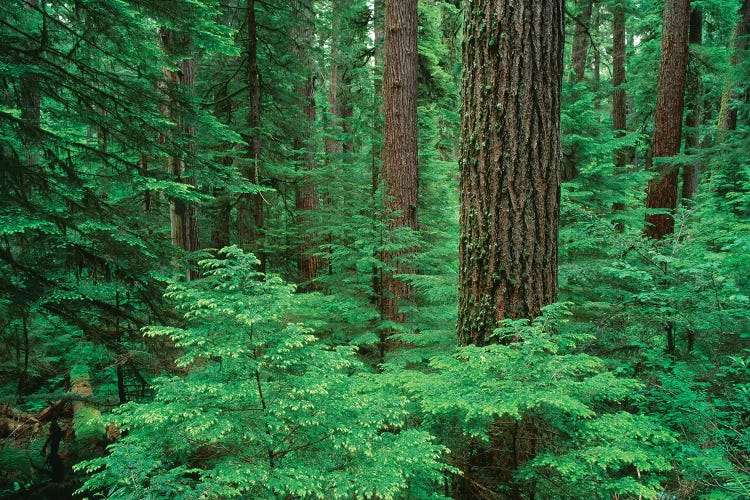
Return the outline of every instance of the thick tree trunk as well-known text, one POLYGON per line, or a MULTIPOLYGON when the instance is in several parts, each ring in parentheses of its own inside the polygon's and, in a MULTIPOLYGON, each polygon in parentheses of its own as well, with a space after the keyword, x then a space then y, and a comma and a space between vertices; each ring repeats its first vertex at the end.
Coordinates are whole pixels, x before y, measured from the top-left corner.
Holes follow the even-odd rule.
MULTIPOLYGON (((389 232, 406 227, 414 230, 418 229, 417 209, 418 205, 417 106, 417 78, 418 62, 417 39, 417 0, 386 0, 385 11, 384 75, 383 79, 385 130, 383 157, 383 171, 389 232)), ((381 314, 386 318, 403 322, 404 316, 400 310, 400 303, 411 296, 411 289, 404 281, 394 278, 393 274, 412 272, 402 259, 416 249, 412 248, 394 252, 384 252, 383 259, 387 266, 395 270, 382 273, 384 293, 381 303, 381 314)))
MULTIPOLYGON (((261 144, 259 131, 260 123, 260 94, 259 75, 257 57, 257 25, 255 15, 255 0, 247 0, 247 76, 249 109, 248 118, 248 132, 243 138, 248 145, 245 156, 248 166, 242 170, 243 176, 251 183, 259 185, 259 160, 261 152, 261 144)), ((238 246, 247 251, 254 250, 260 261, 260 270, 264 272, 266 263, 265 255, 259 244, 260 234, 264 225, 263 200, 261 194, 242 194, 239 199, 237 208, 238 246)))
MULTIPOLYGON (((654 132, 653 158, 676 156, 680 152, 688 54, 688 32, 690 13, 690 0, 666 0, 663 15, 663 29, 661 47, 661 58, 658 82, 654 132)), ((668 163, 664 163, 657 167, 658 177, 649 181, 646 205, 647 209, 665 209, 672 211, 677 208, 678 190, 678 168, 668 163)), ((645 234, 655 239, 659 239, 674 232, 674 219, 671 213, 665 214, 651 214, 646 216, 645 234)))
POLYGON ((295 32, 298 58, 303 69, 307 74, 302 84, 297 90, 301 104, 302 118, 299 131, 294 140, 294 149, 302 152, 298 161, 298 169, 303 173, 298 178, 295 196, 298 224, 304 234, 302 243, 298 247, 298 263, 299 279, 304 289, 311 290, 317 288, 313 280, 318 276, 322 265, 320 257, 314 254, 316 236, 309 231, 313 222, 312 217, 319 205, 317 185, 310 179, 308 174, 317 169, 312 138, 313 127, 316 119, 316 113, 314 99, 315 86, 310 55, 306 50, 313 42, 313 30, 310 6, 306 3, 298 2, 297 7, 301 13, 301 25, 295 32))
POLYGON ((458 338, 460 344, 487 344, 493 331, 503 318, 533 318, 547 305, 557 300, 557 246, 559 211, 560 159, 560 103, 563 66, 563 1, 549 0, 536 2, 472 0, 466 10, 462 92, 463 110, 461 129, 460 185, 459 296, 458 338))
MULTIPOLYGON (((699 67, 699 63, 692 53, 689 58, 689 63, 687 79, 686 110, 685 125, 686 129, 684 142, 686 154, 693 154, 700 144, 699 133, 701 110, 702 88, 699 67)), ((698 183, 698 175, 696 163, 685 163, 682 168, 682 186, 681 197, 683 201, 693 199, 698 183)), ((689 29, 689 45, 697 46, 702 44, 703 15, 700 7, 696 6, 691 10, 689 29)))
MULTIPOLYGON (((183 111, 179 108, 178 100, 175 95, 178 91, 185 92, 192 92, 195 82, 195 60, 191 57, 180 59, 177 71, 164 69, 167 92, 171 101, 165 113, 178 125, 178 133, 191 139, 195 136, 195 127, 184 120, 183 111)), ((170 202, 170 214, 171 240, 174 245, 188 252, 196 251, 200 248, 198 234, 198 228, 195 205, 179 198, 172 198, 170 202)), ((188 149, 181 156, 171 156, 168 161, 169 172, 176 181, 196 187, 197 179, 190 163, 194 154, 194 143, 190 140, 188 149)), ((178 34, 172 30, 163 28, 160 32, 162 46, 167 54, 189 54, 190 41, 186 36, 178 34)), ((191 264, 186 272, 188 280, 196 278, 198 274, 191 264)))

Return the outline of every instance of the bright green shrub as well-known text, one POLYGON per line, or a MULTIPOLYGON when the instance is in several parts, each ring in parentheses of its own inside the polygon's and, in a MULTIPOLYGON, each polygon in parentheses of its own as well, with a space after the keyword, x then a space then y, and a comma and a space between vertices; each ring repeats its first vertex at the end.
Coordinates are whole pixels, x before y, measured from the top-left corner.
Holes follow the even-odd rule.
POLYGON ((294 295, 294 288, 277 277, 252 271, 257 259, 232 246, 221 251, 220 257, 200 261, 203 277, 193 282, 172 284, 166 293, 185 317, 186 327, 149 327, 146 335, 168 337, 184 352, 176 362, 187 374, 157 380, 155 401, 147 404, 128 403, 115 413, 125 437, 110 447, 110 455, 84 463, 81 467, 92 474, 82 489, 91 492, 103 492, 114 498, 399 498, 412 496, 411 490, 429 496, 432 482, 440 479, 442 447, 433 444, 432 435, 406 425, 405 397, 378 388, 367 381, 373 374, 366 373, 349 348, 323 346, 305 325, 289 321, 286 313, 300 296, 294 295))

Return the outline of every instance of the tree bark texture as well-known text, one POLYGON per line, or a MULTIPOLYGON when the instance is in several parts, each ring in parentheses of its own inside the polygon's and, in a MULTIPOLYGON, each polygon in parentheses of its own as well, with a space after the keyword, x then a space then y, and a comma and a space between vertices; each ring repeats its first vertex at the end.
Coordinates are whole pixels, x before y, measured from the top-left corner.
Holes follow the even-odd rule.
MULTIPOLYGON (((160 33, 162 46, 166 53, 179 59, 177 71, 164 69, 165 82, 169 101, 165 114, 178 125, 177 134, 181 137, 175 143, 185 142, 188 146, 177 146, 182 148, 182 155, 172 155, 168 161, 169 172, 177 182, 197 187, 197 180, 189 163, 194 153, 194 144, 191 139, 195 137, 195 127, 186 121, 178 96, 179 92, 192 93, 195 82, 195 62, 190 53, 190 41, 188 37, 169 29, 161 28, 160 33)), ((170 202, 171 243, 188 252, 197 251, 200 247, 195 205, 179 198, 172 198, 170 202)), ((187 272, 188 280, 197 277, 197 272, 191 265, 187 272)))
MULTIPOLYGON (((385 130, 383 157, 383 172, 386 190, 386 210, 389 231, 405 227, 417 230, 418 185, 417 124, 417 78, 418 62, 417 39, 417 0, 386 0, 385 7, 384 75, 383 79, 385 130)), ((399 310, 399 302, 406 300, 411 296, 410 287, 392 275, 411 271, 401 260, 415 248, 392 252, 384 252, 383 259, 387 266, 394 268, 395 272, 383 272, 384 295, 381 304, 381 313, 385 318, 401 321, 405 318, 399 310)))
MULTIPOLYGON (((730 76, 727 80, 722 96, 721 107, 719 115, 719 130, 718 141, 723 142, 727 131, 733 131, 737 129, 737 113, 736 100, 739 97, 735 80, 730 76)), ((750 0, 745 0, 739 11, 739 15, 733 36, 732 47, 733 52, 730 58, 730 64, 735 68, 741 61, 741 53, 747 49, 749 45, 747 38, 750 33, 750 0)))
MULTIPOLYGON (((661 57, 658 81, 653 144, 653 158, 670 157, 679 154, 682 140, 682 122, 688 58, 688 33, 690 13, 690 0, 666 0, 663 13, 663 29, 661 45, 661 57)), ((657 167, 658 177, 649 181, 646 205, 647 209, 666 209, 670 211, 676 209, 678 197, 678 167, 665 163, 657 167)), ((670 214, 651 214, 646 216, 645 234, 656 240, 674 232, 674 217, 670 214)))
MULTIPOLYGON (((690 53, 687 77, 685 126, 686 128, 684 141, 686 154, 694 153, 700 144, 700 136, 699 129, 700 125, 702 92, 700 69, 700 63, 694 54, 690 53)), ((682 184, 681 197, 683 201, 693 199, 697 188, 698 180, 697 167, 695 163, 685 163, 682 168, 682 184)), ((700 7, 695 6, 690 13, 689 34, 689 46, 697 46, 702 44, 703 15, 700 7)))
MULTIPOLYGON (((257 26, 255 14, 255 0, 247 0, 247 76, 249 109, 248 118, 248 132, 243 138, 248 145, 245 156, 248 166, 243 169, 243 176, 252 184, 260 184, 258 167, 261 150, 261 144, 259 131, 260 123, 260 94, 259 75, 257 59, 257 26)), ((263 200, 261 194, 242 194, 238 201, 237 216, 238 238, 238 245, 245 250, 255 250, 257 256, 260 261, 260 270, 264 273, 266 258, 259 245, 260 235, 264 225, 263 200)))
MULTIPOLYGON (((616 137, 622 137, 626 134, 627 124, 626 91, 624 87, 626 80, 626 69, 625 65, 626 47, 625 18, 625 1, 617 0, 612 6, 612 34, 613 38, 612 53, 612 80, 613 92, 612 119, 616 137)), ((626 147, 615 151, 615 174, 622 173, 628 163, 629 153, 626 147)), ((625 210, 625 204, 622 200, 613 203, 612 210, 616 212, 625 210)), ((616 227, 619 232, 624 231, 624 226, 621 222, 617 222, 616 227)))
POLYGON ((464 34, 460 174, 459 300, 458 339, 460 344, 486 344, 503 318, 534 318, 543 307, 557 300, 557 247, 559 212, 560 162, 560 105, 563 68, 563 2, 559 0, 528 2, 516 0, 471 0, 466 10, 464 34))
POLYGON ((301 122, 299 131, 294 140, 294 150, 302 151, 298 163, 298 170, 303 173, 298 177, 295 195, 298 225, 302 228, 303 239, 297 250, 299 278, 304 288, 310 290, 315 288, 314 280, 318 275, 322 266, 320 257, 314 254, 316 236, 308 232, 311 224, 311 216, 319 207, 317 184, 311 181, 308 174, 316 169, 316 165, 312 135, 316 114, 314 99, 315 85, 310 56, 306 49, 313 43, 312 19, 309 4, 298 1, 297 6, 301 13, 301 22, 294 34, 299 61, 305 73, 304 80, 297 90, 301 105, 301 122))
POLYGON ((572 44, 571 61, 574 72, 571 76, 571 82, 576 83, 584 80, 587 59, 587 55, 590 38, 590 30, 593 0, 577 0, 576 5, 576 9, 578 13, 574 23, 575 26, 572 44))
POLYGON ((330 61, 328 96, 328 110, 330 118, 331 129, 328 133, 325 140, 325 145, 326 157, 331 161, 339 161, 343 151, 343 142, 336 137, 343 129, 342 111, 339 100, 341 91, 340 82, 341 78, 339 65, 340 63, 340 55, 339 51, 341 24, 341 16, 346 6, 341 5, 342 0, 334 0, 333 4, 334 16, 330 41, 330 61))

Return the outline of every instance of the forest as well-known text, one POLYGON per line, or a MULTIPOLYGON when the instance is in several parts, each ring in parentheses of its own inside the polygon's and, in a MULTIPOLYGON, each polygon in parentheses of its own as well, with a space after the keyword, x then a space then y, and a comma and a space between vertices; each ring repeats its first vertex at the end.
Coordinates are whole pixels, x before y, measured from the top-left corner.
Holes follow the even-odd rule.
POLYGON ((3 0, 0 4, 0 498, 13 499, 600 499, 750 499, 750 0, 3 0))

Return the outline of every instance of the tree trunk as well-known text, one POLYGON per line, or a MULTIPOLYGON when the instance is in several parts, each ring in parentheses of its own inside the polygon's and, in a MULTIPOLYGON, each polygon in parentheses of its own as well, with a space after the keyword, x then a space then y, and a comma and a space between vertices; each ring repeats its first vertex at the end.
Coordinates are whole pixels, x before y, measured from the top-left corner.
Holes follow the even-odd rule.
MULTIPOLYGON (((259 74, 257 60, 257 27, 255 15, 255 0, 247 0, 247 34, 248 38, 247 53, 247 75, 249 110, 248 117, 248 132, 243 138, 248 145, 245 156, 248 166, 243 169, 243 176, 252 184, 259 184, 259 173, 258 169, 261 150, 261 144, 259 131, 260 123, 260 97, 259 74)), ((238 245, 246 251, 253 249, 260 262, 260 270, 265 273, 266 261, 265 255, 258 244, 264 224, 263 201, 261 194, 241 194, 238 203, 237 214, 238 236, 238 245)))
POLYGON ((459 296, 458 338, 460 344, 487 344, 493 331, 503 318, 533 318, 547 305, 557 300, 557 246, 559 211, 560 159, 560 104, 563 67, 563 1, 553 0, 536 2, 473 0, 466 11, 462 93, 463 111, 461 130, 460 185, 459 296))
MULTIPOLYGON (((570 83, 575 84, 584 81, 587 58, 587 54, 590 35, 589 31, 591 22, 593 0, 577 0, 576 5, 577 15, 574 21, 574 37, 572 42, 571 59, 571 64, 573 71, 570 75, 570 83)), ((577 164, 580 158, 580 149, 577 145, 573 144, 563 157, 561 171, 561 180, 565 182, 573 180, 577 174, 577 164)), ((579 98, 578 92, 574 92, 572 96, 573 102, 579 98)))
MULTIPOLYGON (((736 101, 738 97, 737 86, 734 77, 728 77, 724 89, 722 96, 721 107, 719 115, 719 127, 718 142, 723 142, 726 136, 726 132, 736 130, 737 126, 737 112, 736 101)), ((741 53, 748 48, 748 42, 747 37, 750 32, 750 0, 745 0, 739 12, 739 16, 732 39, 732 55, 730 58, 730 63, 732 67, 736 67, 741 61, 741 53)))
MULTIPOLYGON (((699 132, 701 109, 702 88, 699 67, 700 63, 692 53, 689 58, 687 82, 686 104, 687 110, 685 121, 686 132, 684 141, 686 154, 692 154, 699 146, 699 132)), ((692 200, 696 191, 698 182, 697 167, 695 163, 685 163, 682 168, 682 188, 681 197, 683 201, 692 200)), ((689 29, 689 45, 702 45, 702 38, 703 16, 700 7, 696 6, 691 10, 689 29)))
MULTIPOLYGON (((213 222, 211 230, 211 247, 219 249, 230 245, 231 209, 230 199, 225 188, 215 187, 213 194, 213 222)), ((217 89, 215 97, 216 104, 214 112, 218 120, 222 120, 226 123, 231 122, 232 108, 232 101, 228 97, 228 85, 226 82, 217 89)), ((220 156, 220 163, 229 169, 233 164, 233 158, 230 156, 220 156)), ((219 147, 226 151, 232 145, 223 145, 219 147)))
POLYGON ((575 20, 575 26, 572 44, 571 59, 572 66, 574 71, 570 76, 572 83, 577 83, 583 81, 585 76, 585 72, 590 35, 590 30, 593 0, 576 0, 576 9, 578 14, 575 20))
MULTIPOLYGON (((39 161, 41 102, 40 77, 34 70, 22 73, 19 77, 19 86, 18 95, 20 103, 21 117, 21 122, 24 130, 21 137, 25 151, 25 167, 32 170, 39 161)), ((35 58, 41 54, 46 37, 43 26, 40 34, 38 44, 36 40, 30 42, 26 48, 30 57, 35 58)), ((19 170, 19 185, 24 194, 28 194, 29 189, 24 168, 19 170)), ((35 15, 39 5, 39 0, 25 0, 25 7, 35 15)))
MULTIPOLYGON (((417 106, 417 78, 418 62, 417 39, 417 0, 386 0, 385 11, 384 75, 383 79, 385 130, 383 157, 383 170, 389 233, 401 228, 418 229, 417 209, 418 205, 417 106)), ((381 304, 381 312, 384 318, 401 322, 405 319, 399 304, 411 297, 410 287, 403 281, 392 276, 413 271, 402 261, 408 254, 414 252, 415 247, 391 252, 384 252, 383 261, 390 270, 383 273, 383 284, 384 292, 381 304)))
MULTIPOLYGON (((372 5, 373 27, 374 38, 373 42, 374 54, 373 80, 374 84, 374 100, 372 124, 371 179, 371 190, 373 207, 380 206, 379 191, 382 176, 382 137, 381 132, 384 128, 383 118, 384 114, 383 103, 383 87, 382 82, 384 62, 384 22, 385 0, 373 0, 372 5)), ((382 282, 382 266, 372 265, 372 296, 371 301, 382 316, 383 291, 382 282)), ((384 259, 380 249, 383 244, 383 232, 379 229, 377 219, 373 225, 373 233, 379 233, 373 252, 373 259, 384 259)))
POLYGON ((313 223, 312 217, 319 205, 317 185, 311 181, 308 174, 316 169, 316 164, 312 134, 316 116, 314 98, 315 84, 310 56, 306 49, 313 44, 313 32, 311 7, 308 3, 298 2, 301 24, 295 34, 298 58, 305 74, 303 83, 297 89, 300 98, 302 117, 299 131, 294 140, 294 149, 301 152, 298 169, 303 173, 298 177, 295 196, 297 214, 297 223, 304 234, 298 249, 298 263, 299 279, 304 289, 311 290, 317 288, 313 280, 317 277, 322 266, 320 257, 314 254, 316 236, 309 232, 313 223))
POLYGON ((325 140, 325 145, 326 157, 331 161, 339 161, 343 151, 343 142, 335 136, 340 134, 343 130, 342 111, 339 101, 339 95, 341 91, 340 80, 340 67, 339 69, 340 57, 339 51, 341 24, 341 14, 345 7, 341 4, 342 0, 333 0, 333 13, 334 17, 332 28, 330 43, 330 63, 328 97, 328 109, 331 127, 325 140))
MULTIPOLYGON (((613 42, 612 51, 612 80, 613 92, 612 119, 616 137, 621 138, 627 133, 626 121, 627 115, 625 82, 626 84, 625 61, 626 47, 625 24, 625 0, 616 0, 612 7, 612 14, 613 18, 612 25, 613 42)), ((622 173, 628 163, 629 153, 626 147, 615 151, 615 174, 622 173)), ((613 202, 612 208, 613 212, 624 211, 626 207, 623 201, 613 202)), ((624 225, 620 222, 616 222, 617 231, 624 232, 624 225)))
MULTIPOLYGON (((658 82, 653 145, 653 158, 676 156, 680 152, 688 54, 688 32, 690 13, 690 0, 666 0, 663 15, 663 29, 661 47, 661 58, 658 82)), ((649 181, 646 205, 647 209, 665 209, 672 211, 677 208, 678 190, 678 168, 667 162, 657 166, 658 177, 649 181)), ((650 214, 646 216, 645 234, 656 240, 674 232, 674 219, 671 213, 665 214, 650 214)))
MULTIPOLYGON (((195 63, 192 57, 180 57, 177 71, 164 70, 167 91, 170 101, 165 113, 173 122, 178 124, 177 134, 188 137, 189 145, 182 155, 171 156, 168 160, 169 171, 175 181, 197 187, 197 180, 191 164, 195 146, 191 139, 195 136, 195 127, 184 119, 184 110, 180 110, 176 93, 181 92, 192 93, 195 82, 195 63)), ((170 202, 170 214, 171 240, 174 245, 188 252, 193 252, 199 250, 198 228, 195 205, 179 198, 172 198, 170 202)), ((160 34, 162 46, 167 54, 182 56, 190 54, 190 41, 188 37, 162 27, 160 34)), ((191 280, 199 276, 195 267, 192 263, 187 270, 187 279, 191 280)))

